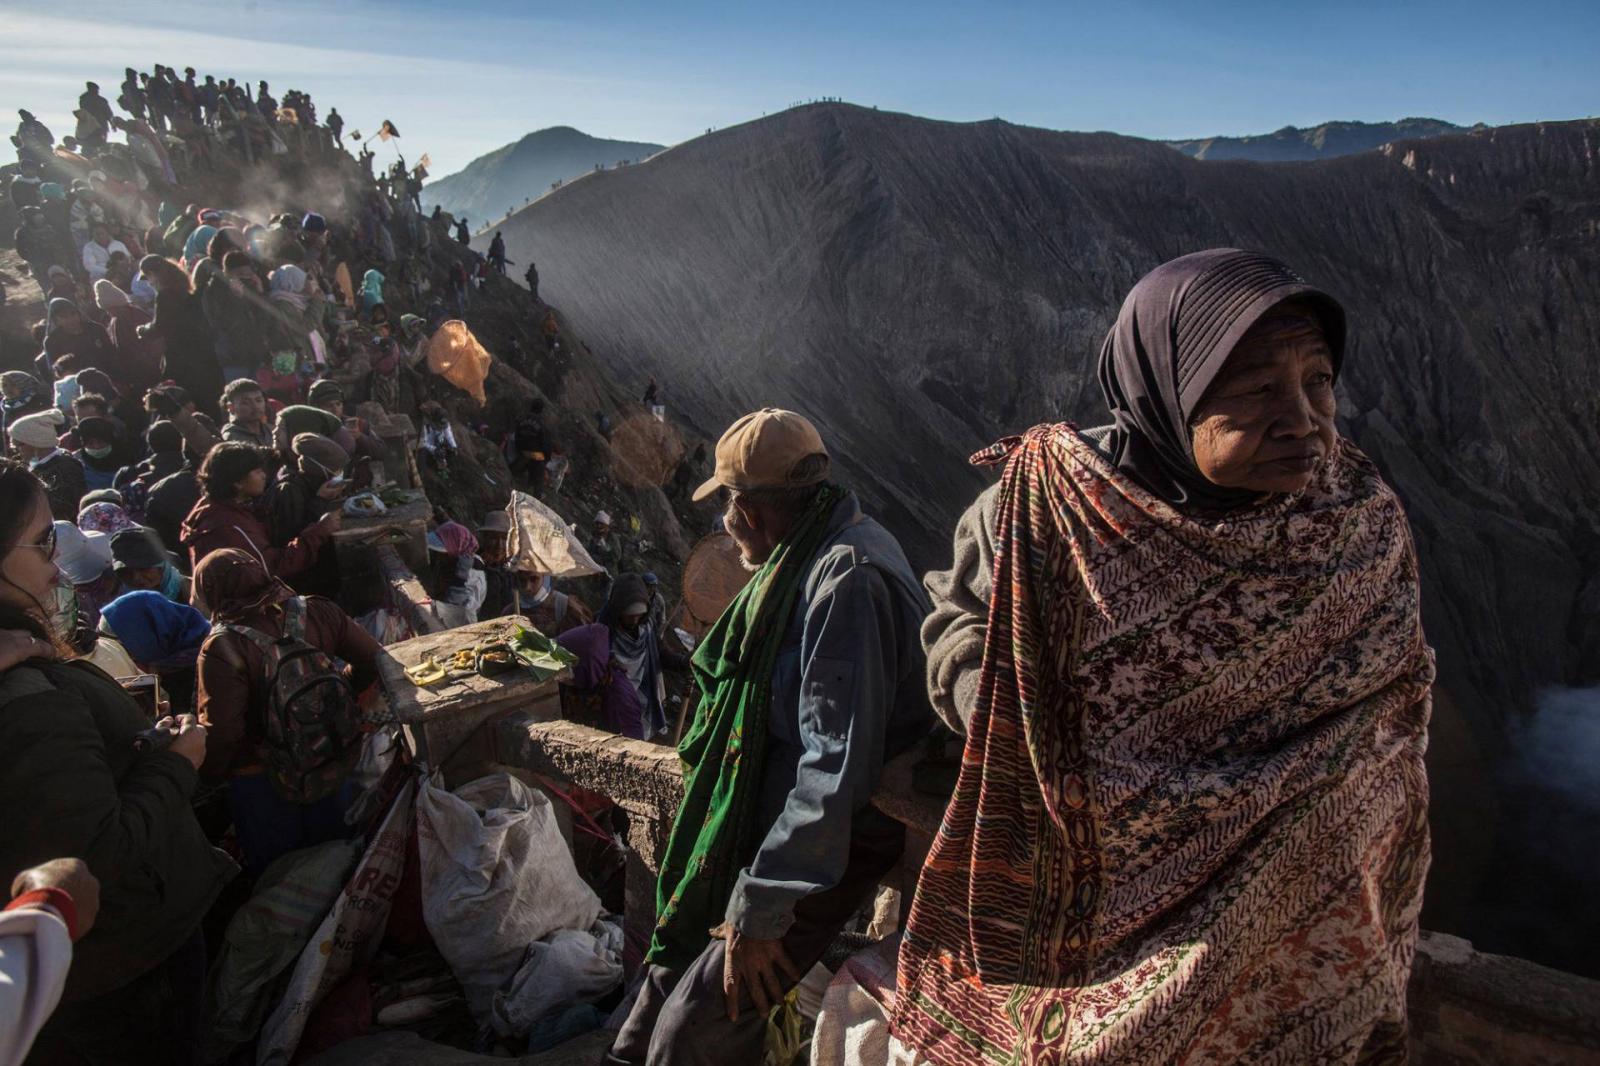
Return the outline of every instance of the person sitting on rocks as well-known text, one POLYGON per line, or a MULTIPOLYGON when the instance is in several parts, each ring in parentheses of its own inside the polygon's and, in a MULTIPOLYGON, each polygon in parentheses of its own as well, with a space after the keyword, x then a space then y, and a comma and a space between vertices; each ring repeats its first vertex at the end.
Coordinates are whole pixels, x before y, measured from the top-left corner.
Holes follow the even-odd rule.
POLYGON ((83 246, 81 260, 92 284, 105 277, 111 256, 119 253, 125 257, 130 255, 128 247, 120 240, 113 238, 110 226, 105 221, 96 221, 91 228, 92 238, 83 246))
POLYGON ((134 527, 115 533, 110 539, 113 568, 119 580, 121 592, 153 591, 176 603, 189 603, 191 582, 179 571, 154 531, 143 527, 134 527))
POLYGON ((265 393, 258 382, 248 377, 240 377, 230 382, 223 392, 223 403, 229 418, 220 431, 223 441, 249 444, 259 448, 270 450, 273 444, 273 432, 265 393))
POLYGON ((448 415, 444 408, 435 401, 428 401, 419 408, 424 421, 418 447, 418 454, 443 477, 448 478, 449 465, 458 447, 448 415))
POLYGON ((91 491, 112 488, 117 472, 123 467, 123 457, 117 443, 118 436, 115 424, 110 418, 102 415, 90 415, 79 420, 75 430, 81 446, 71 454, 79 461, 83 469, 86 489, 91 491))
POLYGON ((9 436, 13 449, 43 485, 52 514, 59 520, 75 522, 78 516, 79 502, 87 490, 82 462, 58 446, 58 436, 67 419, 59 410, 52 408, 18 419, 9 428, 9 436))

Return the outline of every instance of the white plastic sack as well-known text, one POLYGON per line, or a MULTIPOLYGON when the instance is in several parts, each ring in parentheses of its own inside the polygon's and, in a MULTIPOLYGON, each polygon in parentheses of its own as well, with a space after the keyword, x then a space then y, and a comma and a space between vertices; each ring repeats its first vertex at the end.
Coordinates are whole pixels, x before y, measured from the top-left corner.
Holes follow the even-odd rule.
POLYGON ((494 993, 492 1023, 497 1033, 505 1037, 524 1037, 539 1020, 579 1003, 597 1000, 619 985, 623 977, 622 953, 624 940, 621 926, 602 919, 590 931, 562 930, 528 946, 524 961, 506 991, 494 993))
POLYGON ((257 1048, 257 1066, 280 1066, 291 1062, 309 1016, 328 991, 351 971, 367 964, 376 953, 387 925, 391 902, 401 882, 413 811, 414 783, 408 781, 396 796, 390 810, 328 914, 301 953, 284 993, 264 1026, 257 1048))
POLYGON ((538 499, 520 491, 513 491, 506 509, 512 527, 507 542, 508 566, 515 570, 526 570, 550 575, 556 578, 572 578, 603 573, 605 569, 596 564, 567 521, 538 499))
POLYGON ((588 930, 601 912, 599 899, 579 875, 558 828, 550 800, 504 772, 471 781, 453 793, 424 781, 417 804, 424 919, 431 935, 462 986, 475 1018, 483 1025, 490 1022, 494 993, 506 987, 515 975, 530 944, 560 930, 588 930))

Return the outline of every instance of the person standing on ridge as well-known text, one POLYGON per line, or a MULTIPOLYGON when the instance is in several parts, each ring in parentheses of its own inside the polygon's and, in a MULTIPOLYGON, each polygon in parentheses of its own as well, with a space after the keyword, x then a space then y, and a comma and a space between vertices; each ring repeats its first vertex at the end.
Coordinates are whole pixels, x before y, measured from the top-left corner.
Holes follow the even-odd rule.
POLYGON ((867 900, 904 850, 904 827, 869 804, 883 764, 925 736, 932 722, 918 631, 929 603, 894 536, 862 512, 854 494, 829 481, 829 456, 813 424, 796 413, 769 408, 741 418, 720 438, 715 474, 693 494, 700 500, 719 493, 726 503, 726 525, 753 577, 708 633, 691 659, 703 698, 678 750, 685 763, 684 794, 660 871, 659 912, 641 991, 605 1060, 609 1065, 759 1062, 770 1008, 784 997, 867 900))
POLYGON ((530 262, 525 273, 525 277, 533 303, 537 306, 540 301, 538 292, 539 282, 539 274, 535 263, 530 262))
POLYGON ((502 275, 506 274, 506 253, 505 244, 501 232, 497 231, 492 240, 489 248, 487 257, 490 264, 496 271, 502 275))

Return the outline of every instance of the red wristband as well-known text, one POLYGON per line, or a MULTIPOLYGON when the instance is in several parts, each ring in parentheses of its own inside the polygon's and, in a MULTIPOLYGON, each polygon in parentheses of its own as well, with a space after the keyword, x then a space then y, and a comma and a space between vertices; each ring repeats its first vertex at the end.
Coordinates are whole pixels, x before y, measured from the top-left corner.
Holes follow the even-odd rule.
POLYGON ((4 909, 8 911, 32 905, 43 904, 55 910, 66 924, 70 938, 75 941, 77 937, 77 916, 75 904, 69 893, 60 888, 50 887, 26 892, 14 898, 4 909))

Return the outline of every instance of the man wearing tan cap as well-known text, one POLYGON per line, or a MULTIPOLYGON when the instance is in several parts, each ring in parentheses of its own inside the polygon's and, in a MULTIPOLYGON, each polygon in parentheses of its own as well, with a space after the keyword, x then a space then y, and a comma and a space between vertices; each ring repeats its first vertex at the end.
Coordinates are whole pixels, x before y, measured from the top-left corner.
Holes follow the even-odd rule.
POLYGON ((715 475, 695 492, 695 499, 723 495, 726 527, 754 576, 703 639, 692 660, 702 699, 679 749, 685 765, 684 796, 660 871, 658 921, 643 986, 605 1062, 660 1065, 760 1062, 768 1012, 816 961, 902 855, 904 828, 868 804, 884 762, 925 737, 933 719, 926 697, 919 629, 929 603, 894 537, 862 512, 854 495, 829 481, 830 459, 815 426, 797 413, 767 408, 739 419, 717 443, 715 475))

